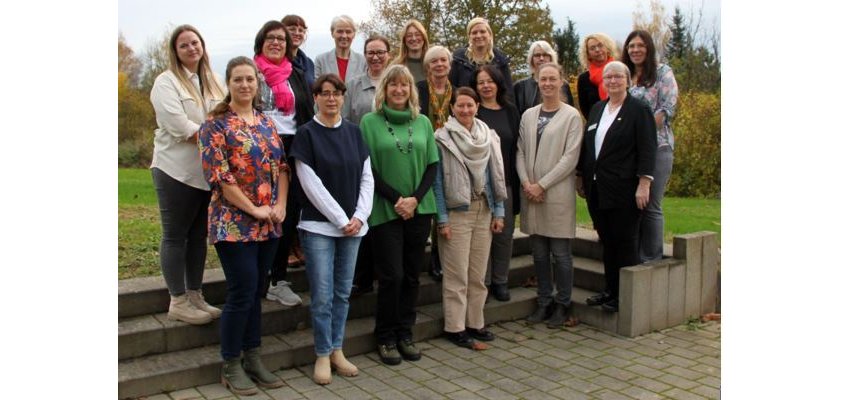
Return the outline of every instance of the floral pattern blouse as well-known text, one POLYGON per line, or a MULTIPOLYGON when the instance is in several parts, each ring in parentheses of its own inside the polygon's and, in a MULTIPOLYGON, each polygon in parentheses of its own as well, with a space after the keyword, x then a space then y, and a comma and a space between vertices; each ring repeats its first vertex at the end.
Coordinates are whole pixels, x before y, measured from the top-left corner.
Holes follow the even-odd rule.
POLYGON ((651 87, 638 86, 634 86, 629 89, 629 93, 634 97, 641 100, 649 106, 654 114, 661 111, 665 114, 663 127, 657 130, 657 144, 658 148, 668 145, 674 151, 674 137, 671 125, 675 117, 678 97, 678 87, 673 72, 669 66, 662 64, 657 68, 656 81, 651 87))
POLYGON ((254 110, 255 124, 250 125, 230 110, 222 116, 208 119, 199 129, 199 145, 204 175, 211 188, 211 198, 209 208, 209 238, 211 244, 221 241, 234 242, 263 241, 280 237, 282 225, 259 221, 246 212, 239 209, 224 198, 222 194, 222 183, 237 185, 248 199, 256 206, 274 206, 278 199, 278 180, 281 172, 288 170, 283 146, 273 122, 261 112, 254 110))

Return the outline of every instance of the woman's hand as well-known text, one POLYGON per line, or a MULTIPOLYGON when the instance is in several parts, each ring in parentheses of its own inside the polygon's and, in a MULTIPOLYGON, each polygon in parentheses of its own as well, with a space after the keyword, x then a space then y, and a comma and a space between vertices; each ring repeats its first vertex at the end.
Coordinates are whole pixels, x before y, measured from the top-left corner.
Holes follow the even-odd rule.
POLYGON ((663 128, 665 119, 665 112, 661 111, 658 111, 654 116, 657 129, 659 130, 663 128))
POLYGON ((363 224, 360 220, 355 217, 352 217, 348 224, 343 227, 343 234, 346 236, 353 236, 357 235, 360 231, 363 224))
POLYGON ((645 177, 640 177, 635 196, 638 209, 643 210, 647 205, 649 201, 650 190, 650 186, 651 180, 645 177))
POLYGON ((439 225, 438 228, 438 233, 443 239, 450 240, 452 235, 450 226, 448 225, 439 225))
POLYGON ((281 223, 285 220, 286 214, 285 205, 281 205, 279 202, 272 207, 271 218, 274 223, 281 223))
POLYGON ((502 233, 504 226, 504 219, 502 218, 493 218, 491 224, 491 229, 492 233, 497 233, 495 234, 502 233))
POLYGON ((400 197, 394 207, 395 212, 405 220, 412 218, 417 207, 418 203, 417 199, 414 197, 400 197))
POLYGON ((527 182, 523 184, 524 192, 528 200, 533 202, 540 203, 545 200, 544 192, 545 193, 544 189, 538 184, 532 184, 527 182))
POLYGON ((272 216, 273 208, 267 205, 262 206, 256 207, 249 213, 256 219, 262 221, 272 223, 272 216))
POLYGON ((586 195, 583 188, 583 177, 581 176, 577 176, 575 185, 577 194, 582 198, 586 199, 586 195))

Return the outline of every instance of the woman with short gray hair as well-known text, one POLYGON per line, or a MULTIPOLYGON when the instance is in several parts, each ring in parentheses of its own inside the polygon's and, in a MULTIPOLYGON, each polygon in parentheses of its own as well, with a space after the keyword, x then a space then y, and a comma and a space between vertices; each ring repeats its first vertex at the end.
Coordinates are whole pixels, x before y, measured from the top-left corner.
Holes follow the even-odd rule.
POLYGON ((335 48, 317 56, 315 62, 315 74, 316 78, 326 73, 336 73, 345 82, 361 74, 365 74, 365 60, 363 56, 350 48, 357 31, 357 27, 352 18, 346 15, 334 17, 331 23, 331 34, 335 43, 335 48))

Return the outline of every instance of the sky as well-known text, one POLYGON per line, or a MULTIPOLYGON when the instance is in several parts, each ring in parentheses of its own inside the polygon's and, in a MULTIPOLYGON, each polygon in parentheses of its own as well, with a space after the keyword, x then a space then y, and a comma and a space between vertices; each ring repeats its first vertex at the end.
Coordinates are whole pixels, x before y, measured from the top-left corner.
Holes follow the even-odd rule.
MULTIPOLYGON (((302 48, 311 58, 332 48, 334 44, 329 29, 331 18, 343 14, 351 16, 357 23, 371 18, 370 0, 325 1, 321 0, 287 1, 273 0, 250 0, 236 3, 229 0, 118 0, 118 28, 137 55, 141 53, 150 41, 160 38, 168 27, 187 23, 196 27, 204 38, 214 71, 224 77, 224 67, 228 60, 239 55, 252 56, 254 36, 263 23, 271 19, 280 19, 287 14, 297 14, 304 18, 308 26, 308 37, 302 48)), ((551 15, 556 27, 564 27, 568 16, 575 24, 580 37, 593 32, 604 32, 622 43, 632 25, 632 14, 639 2, 631 0, 605 0, 594 2, 552 0, 544 2, 550 6, 551 15)), ((660 0, 670 15, 677 4, 686 16, 690 10, 703 10, 703 25, 720 30, 721 0, 660 0)), ((361 53, 363 40, 358 37, 353 42, 353 49, 361 53)), ((648 0, 641 4, 648 11, 648 0)))

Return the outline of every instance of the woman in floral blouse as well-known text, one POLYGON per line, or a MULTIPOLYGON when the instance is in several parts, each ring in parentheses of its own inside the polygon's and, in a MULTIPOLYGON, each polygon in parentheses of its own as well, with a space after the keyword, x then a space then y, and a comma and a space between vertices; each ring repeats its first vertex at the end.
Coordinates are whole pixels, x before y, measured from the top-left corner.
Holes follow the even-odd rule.
POLYGON ((654 115, 657 131, 657 148, 653 181, 651 186, 649 203, 643 211, 639 235, 640 262, 661 259, 663 255, 664 221, 661 204, 672 169, 674 157, 674 137, 671 126, 675 116, 678 97, 678 87, 673 73, 669 66, 657 63, 656 51, 651 35, 643 30, 635 30, 629 34, 624 44, 622 62, 627 65, 631 72, 632 85, 629 89, 629 94, 647 104, 654 115))
POLYGON ((249 58, 237 57, 229 62, 226 69, 226 82, 230 90, 224 101, 211 111, 209 119, 201 126, 199 146, 205 178, 211 189, 209 220, 209 237, 219 256, 227 282, 227 296, 220 323, 221 354, 224 361, 221 380, 232 392, 242 395, 257 394, 257 389, 252 379, 261 386, 270 388, 282 386, 284 382, 264 367, 259 357, 261 318, 261 306, 259 290, 273 261, 285 214, 289 177, 283 146, 273 122, 259 108, 257 68, 249 58))

